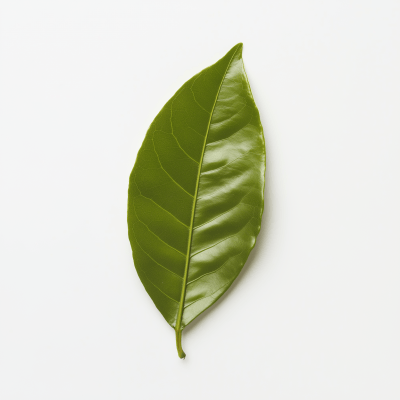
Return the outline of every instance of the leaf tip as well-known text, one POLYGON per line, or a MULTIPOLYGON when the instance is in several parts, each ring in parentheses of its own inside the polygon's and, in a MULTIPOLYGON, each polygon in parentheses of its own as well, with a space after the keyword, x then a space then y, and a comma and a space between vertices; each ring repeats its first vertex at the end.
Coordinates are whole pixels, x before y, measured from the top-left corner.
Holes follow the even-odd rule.
POLYGON ((241 42, 237 44, 234 46, 234 49, 238 52, 242 52, 243 48, 243 43, 241 42))

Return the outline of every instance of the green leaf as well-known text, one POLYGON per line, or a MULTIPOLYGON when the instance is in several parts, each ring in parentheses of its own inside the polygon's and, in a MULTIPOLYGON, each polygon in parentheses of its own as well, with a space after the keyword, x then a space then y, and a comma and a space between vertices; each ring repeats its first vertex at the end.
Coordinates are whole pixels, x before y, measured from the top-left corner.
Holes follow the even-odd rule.
POLYGON ((153 121, 146 135, 130 177, 128 197, 128 228, 135 266, 143 285, 157 307, 169 324, 175 329, 178 353, 181 358, 185 357, 181 344, 181 331, 201 313, 218 300, 237 277, 246 261, 259 233, 264 202, 265 150, 263 130, 242 61, 242 46, 240 42, 215 64, 205 69, 185 83, 166 104, 153 121))

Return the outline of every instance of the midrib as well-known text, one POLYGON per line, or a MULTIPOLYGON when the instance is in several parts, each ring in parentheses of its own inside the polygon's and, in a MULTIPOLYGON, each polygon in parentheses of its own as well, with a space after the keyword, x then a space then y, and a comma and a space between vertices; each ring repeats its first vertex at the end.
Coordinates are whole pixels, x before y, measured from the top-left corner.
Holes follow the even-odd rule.
POLYGON ((198 193, 199 184, 203 160, 206 145, 212 119, 217 101, 224 81, 227 73, 231 65, 232 61, 241 45, 235 51, 232 56, 226 68, 224 75, 222 79, 211 111, 206 133, 201 154, 201 158, 199 164, 195 192, 193 202, 190 226, 189 227, 189 237, 186 256, 185 267, 181 295, 177 317, 177 322, 175 328, 177 340, 178 353, 180 349, 182 353, 178 355, 185 357, 185 353, 183 351, 181 347, 181 328, 186 290, 188 274, 192 236, 194 219, 198 193))

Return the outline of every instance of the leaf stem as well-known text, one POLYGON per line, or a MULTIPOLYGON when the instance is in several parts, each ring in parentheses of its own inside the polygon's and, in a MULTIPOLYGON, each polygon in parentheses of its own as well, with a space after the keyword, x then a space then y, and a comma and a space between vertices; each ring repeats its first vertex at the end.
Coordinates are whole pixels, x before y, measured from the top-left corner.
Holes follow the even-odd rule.
POLYGON ((180 329, 175 331, 176 333, 176 344, 178 352, 179 357, 182 359, 183 359, 187 356, 186 355, 182 348, 181 341, 182 333, 182 329, 181 331, 180 329))

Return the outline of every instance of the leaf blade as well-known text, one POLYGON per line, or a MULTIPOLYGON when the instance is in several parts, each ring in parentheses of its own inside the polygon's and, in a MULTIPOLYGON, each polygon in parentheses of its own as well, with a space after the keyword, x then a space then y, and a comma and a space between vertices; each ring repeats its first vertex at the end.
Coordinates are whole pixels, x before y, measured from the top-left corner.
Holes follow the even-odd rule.
POLYGON ((144 286, 157 307, 168 322, 177 331, 177 346, 180 357, 185 357, 180 342, 181 330, 219 298, 227 290, 241 270, 254 244, 259 231, 263 209, 263 200, 265 165, 265 146, 261 123, 242 62, 242 43, 234 47, 219 61, 187 81, 166 104, 155 119, 149 129, 131 174, 128 197, 128 228, 136 268, 144 286), (174 277, 168 275, 166 271, 174 272, 174 277), (148 247, 147 258, 142 255, 148 247), (180 290, 179 302, 176 295, 180 290))

